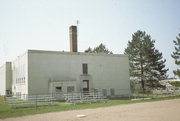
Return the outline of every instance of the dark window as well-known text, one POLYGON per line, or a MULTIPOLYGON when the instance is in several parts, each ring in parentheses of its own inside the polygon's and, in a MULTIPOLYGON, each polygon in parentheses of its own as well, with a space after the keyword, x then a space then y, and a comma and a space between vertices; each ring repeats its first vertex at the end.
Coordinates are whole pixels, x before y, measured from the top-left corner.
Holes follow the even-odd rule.
POLYGON ((102 94, 103 96, 107 96, 107 90, 106 89, 102 89, 102 94))
POLYGON ((115 94, 115 93, 114 89, 110 89, 111 96, 114 96, 115 94))
POLYGON ((74 86, 68 86, 67 89, 68 94, 70 92, 74 92, 75 88, 74 90, 74 86))
POLYGON ((82 64, 83 74, 88 74, 88 65, 86 64, 82 64))
POLYGON ((56 92, 61 92, 62 91, 62 87, 56 87, 56 92))

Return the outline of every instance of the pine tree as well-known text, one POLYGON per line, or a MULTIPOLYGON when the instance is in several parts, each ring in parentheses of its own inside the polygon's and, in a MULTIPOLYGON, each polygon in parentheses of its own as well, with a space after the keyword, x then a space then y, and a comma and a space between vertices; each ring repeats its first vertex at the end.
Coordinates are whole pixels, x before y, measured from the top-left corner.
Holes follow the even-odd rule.
POLYGON ((177 70, 174 70, 173 73, 180 78, 180 33, 178 37, 176 37, 176 42, 175 40, 173 41, 175 45, 175 52, 173 52, 172 56, 171 54, 172 58, 174 58, 176 66, 177 64, 178 66, 177 70))
POLYGON ((156 50, 154 45, 155 41, 151 39, 151 36, 146 34, 146 33, 139 30, 132 35, 132 40, 128 42, 128 46, 125 50, 125 54, 129 55, 130 65, 130 73, 131 79, 136 80, 141 82, 142 89, 145 90, 145 85, 149 86, 150 87, 156 87, 158 86, 158 82, 159 80, 167 78, 166 73, 168 70, 169 69, 164 69, 166 60, 162 60, 162 53, 160 53, 157 49, 156 50))
POLYGON ((155 40, 152 40, 150 36, 151 35, 146 35, 145 39, 144 40, 143 46, 144 54, 146 60, 145 63, 146 61, 146 66, 144 66, 145 70, 147 74, 145 74, 146 80, 146 85, 150 87, 155 87, 159 86, 158 80, 162 80, 167 78, 166 72, 167 74, 168 69, 165 69, 165 64, 166 60, 164 59, 163 61, 162 53, 159 52, 159 50, 155 49, 155 40))
POLYGON ((112 51, 109 51, 104 44, 101 43, 101 44, 93 49, 89 47, 88 49, 83 52, 87 53, 100 53, 113 54, 112 51))
POLYGON ((145 32, 139 31, 138 31, 132 35, 132 40, 130 41, 128 41, 128 46, 125 50, 125 54, 129 55, 130 65, 130 76, 132 80, 134 80, 141 81, 141 85, 143 90, 144 90, 144 67, 143 69, 144 61, 142 47, 143 37, 145 36, 145 32))
POLYGON ((92 48, 91 49, 90 47, 83 52, 88 53, 92 53, 92 51, 93 53, 92 48))

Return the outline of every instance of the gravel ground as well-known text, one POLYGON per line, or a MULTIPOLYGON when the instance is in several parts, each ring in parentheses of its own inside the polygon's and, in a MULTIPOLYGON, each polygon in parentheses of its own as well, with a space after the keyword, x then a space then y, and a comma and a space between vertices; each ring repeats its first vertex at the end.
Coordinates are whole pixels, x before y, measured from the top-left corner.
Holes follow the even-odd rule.
POLYGON ((48 113, 44 114, 40 114, 28 116, 13 118, 9 118, 4 120, 0 120, 1 121, 180 121, 180 99, 173 99, 175 100, 171 100, 152 102, 132 104, 131 104, 116 106, 101 108, 93 109, 77 110, 60 112, 48 113), (86 115, 86 117, 80 118, 76 116, 81 114, 86 115))

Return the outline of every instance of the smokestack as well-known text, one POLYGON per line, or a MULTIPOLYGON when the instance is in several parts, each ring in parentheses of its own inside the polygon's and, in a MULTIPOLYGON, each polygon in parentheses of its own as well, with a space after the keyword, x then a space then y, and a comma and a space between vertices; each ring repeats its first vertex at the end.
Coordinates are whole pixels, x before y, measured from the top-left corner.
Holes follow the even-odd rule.
POLYGON ((77 26, 73 26, 73 25, 69 27, 69 31, 70 43, 70 52, 77 52, 78 51, 77 42, 77 26))

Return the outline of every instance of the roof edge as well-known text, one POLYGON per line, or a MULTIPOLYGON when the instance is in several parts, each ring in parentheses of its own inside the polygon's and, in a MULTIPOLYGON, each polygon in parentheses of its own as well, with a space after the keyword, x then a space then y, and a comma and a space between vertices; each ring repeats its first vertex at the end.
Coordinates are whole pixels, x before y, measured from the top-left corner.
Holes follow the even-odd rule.
POLYGON ((74 55, 85 55, 100 56, 121 56, 128 57, 128 55, 120 54, 113 54, 99 53, 90 53, 78 52, 74 52, 60 51, 56 51, 42 50, 32 50, 30 49, 26 51, 29 53, 39 53, 54 54, 59 54, 74 55))

